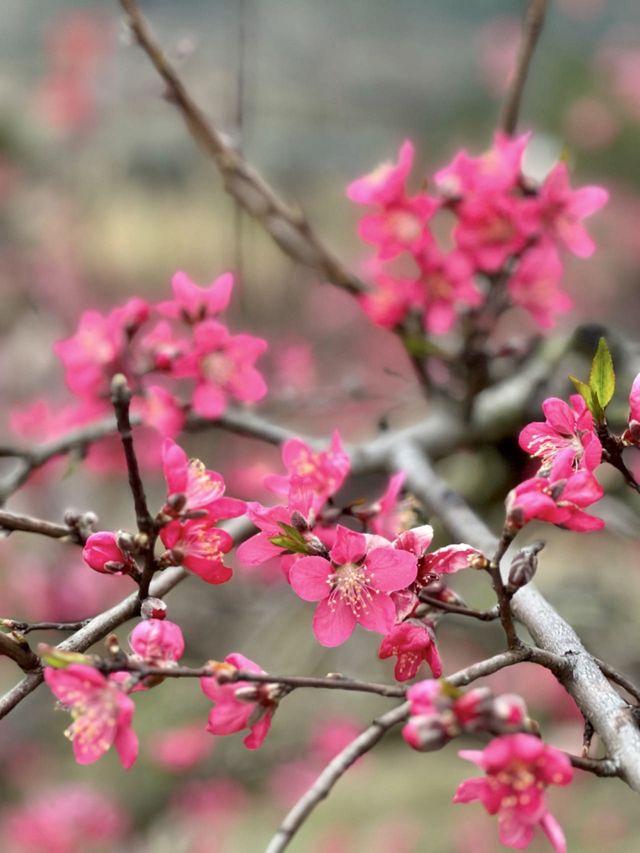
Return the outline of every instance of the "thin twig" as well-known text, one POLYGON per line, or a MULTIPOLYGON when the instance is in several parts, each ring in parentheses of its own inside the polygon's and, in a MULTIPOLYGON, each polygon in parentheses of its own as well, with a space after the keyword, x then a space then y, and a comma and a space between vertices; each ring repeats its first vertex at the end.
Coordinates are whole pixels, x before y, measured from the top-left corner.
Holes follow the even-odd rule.
POLYGON ((47 621, 30 623, 9 619, 0 619, 0 624, 6 628, 24 635, 36 631, 47 631, 76 632, 85 627, 91 622, 90 618, 73 622, 63 622, 47 621))
POLYGON ((420 601, 432 607, 446 612, 465 616, 483 621, 495 621, 500 615, 497 607, 487 610, 482 611, 451 603, 445 602, 421 592, 419 596, 420 601))
POLYGON ((615 762, 607 758, 597 759, 574 755, 570 753, 565 753, 570 760, 572 765, 577 768, 600 777, 615 777, 620 775, 619 770, 615 762))
POLYGON ((225 189, 249 215, 258 220, 276 243, 293 260, 317 271, 331 283, 353 294, 364 293, 369 289, 336 258, 314 233, 302 211, 297 207, 287 204, 226 140, 195 103, 148 28, 135 0, 120 0, 135 40, 146 53, 167 87, 167 99, 177 107, 194 139, 214 161, 223 176, 225 189))
MULTIPOLYGON (((373 748, 391 728, 405 720, 409 712, 409 703, 404 703, 377 718, 372 724, 337 755, 325 768, 313 784, 298 801, 284 819, 266 849, 266 853, 281 853, 289 844, 300 827, 307 819, 319 803, 327 797, 336 783, 354 763, 359 758, 373 748)), ((481 677, 488 675, 526 659, 526 649, 505 652, 489 659, 472 665, 450 676, 446 680, 455 687, 464 686, 481 677)))
POLYGON ((0 632, 0 656, 5 656, 11 659, 26 673, 32 673, 40 669, 41 662, 38 656, 31 650, 26 641, 22 641, 7 634, 0 632))
POLYGON ((620 686, 640 704, 640 688, 622 673, 601 659, 594 657, 594 659, 606 677, 611 681, 620 686))
POLYGON ((36 533, 48 537, 58 539, 63 539, 67 538, 77 541, 78 531, 70 526, 49 521, 21 514, 4 511, 0 511, 0 529, 36 533))
POLYGON ((498 126, 510 136, 516 131, 522 98, 531 62, 544 22, 547 0, 530 0, 524 22, 522 36, 516 64, 516 69, 504 103, 498 126))

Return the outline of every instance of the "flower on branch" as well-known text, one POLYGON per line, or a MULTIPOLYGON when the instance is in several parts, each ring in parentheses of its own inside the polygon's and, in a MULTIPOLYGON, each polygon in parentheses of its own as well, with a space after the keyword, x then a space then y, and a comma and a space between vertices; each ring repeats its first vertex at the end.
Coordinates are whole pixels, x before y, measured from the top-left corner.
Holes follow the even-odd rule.
POLYGON ((129 637, 129 644, 134 653, 144 662, 157 666, 169 665, 178 662, 184 653, 185 643, 181 628, 177 624, 165 619, 152 618, 143 620, 136 625, 129 637))
MULTIPOLYGON (((229 735, 249 728, 250 732, 242 741, 248 749, 256 749, 261 746, 270 728, 273 715, 277 707, 281 692, 279 685, 263 684, 255 684, 245 681, 236 681, 232 683, 225 683, 223 678, 215 675, 200 678, 201 688, 205 695, 214 702, 214 706, 209 713, 207 729, 210 733, 217 735, 229 735)), ((233 653, 225 657, 225 663, 217 665, 221 674, 239 669, 254 673, 265 672, 256 663, 238 653, 233 653)))
POLYGON ((570 396, 570 405, 558 398, 547 398, 541 405, 546 418, 545 422, 536 422, 528 424, 521 432, 519 438, 520 447, 532 456, 541 460, 540 475, 547 476, 553 473, 558 477, 566 477, 579 470, 593 471, 601 462, 602 454, 602 447, 595 428, 593 416, 582 397, 578 394, 570 396))
POLYGON ((395 607, 390 593, 407 587, 415 580, 417 571, 416 557, 408 552, 394 549, 391 543, 378 536, 367 536, 336 525, 335 540, 328 559, 319 556, 301 557, 290 567, 289 580, 294 590, 303 600, 319 602, 313 621, 314 634, 321 645, 336 646, 346 641, 358 623, 369 630, 385 634, 392 628, 395 621, 395 607))
POLYGON ((464 733, 491 732, 505 732, 522 730, 527 724, 526 708, 522 698, 508 693, 495 698, 489 688, 482 687, 463 692, 453 687, 444 680, 427 679, 414 685, 406 692, 410 705, 410 717, 402 732, 404 740, 417 751, 431 751, 441 748, 450 740, 464 733))
POLYGON ((603 489, 590 471, 583 470, 564 478, 558 473, 552 472, 549 477, 539 476, 527 480, 515 487, 508 495, 506 500, 507 516, 507 525, 513 529, 519 529, 533 519, 539 519, 567 529, 579 531, 592 531, 604 528, 604 521, 583 511, 587 507, 600 499, 604 494, 603 489))
POLYGON ((45 667, 44 679, 54 695, 71 713, 74 721, 64 734, 72 741, 75 759, 80 764, 91 764, 101 758, 113 744, 126 770, 135 762, 138 752, 138 739, 132 728, 134 704, 130 697, 122 690, 115 676, 106 677, 92 667, 82 664, 73 664, 61 669, 45 667))
POLYGON ((101 573, 114 574, 126 573, 136 566, 131 554, 125 552, 118 546, 118 537, 115 533, 107 531, 100 531, 89 535, 83 548, 82 555, 86 563, 93 569, 101 573))
POLYGON ((546 835, 556 853, 566 853, 566 843, 563 831, 556 820, 547 809, 545 790, 550 784, 567 785, 573 780, 573 770, 567 756, 532 735, 523 733, 505 735, 495 738, 483 751, 465 750, 458 753, 461 757, 474 763, 486 772, 486 777, 465 780, 458 788, 453 801, 457 803, 481 802, 489 814, 497 814, 501 844, 516 849, 524 849, 531 843, 536 829, 540 827, 546 835))
POLYGON ((168 551, 165 558, 175 565, 181 565, 208 583, 221 584, 229 580, 233 571, 223 563, 223 555, 230 552, 233 547, 233 539, 227 532, 215 526, 215 522, 209 518, 198 518, 200 519, 174 520, 161 529, 160 538, 168 551))
POLYGON ((193 282, 186 273, 179 271, 174 274, 171 284, 175 299, 157 303, 156 308, 159 314, 174 320, 181 319, 189 323, 196 323, 216 316, 226 309, 230 301, 234 283, 232 273, 225 273, 220 276, 206 288, 200 287, 193 282))
POLYGON ((427 663, 436 679, 442 674, 442 664, 436 644, 435 632, 429 624, 415 620, 407 620, 393 627, 389 633, 383 639, 379 649, 378 655, 380 659, 386 659, 392 656, 397 656, 394 672, 395 678, 399 681, 406 681, 415 677, 423 661, 427 663))

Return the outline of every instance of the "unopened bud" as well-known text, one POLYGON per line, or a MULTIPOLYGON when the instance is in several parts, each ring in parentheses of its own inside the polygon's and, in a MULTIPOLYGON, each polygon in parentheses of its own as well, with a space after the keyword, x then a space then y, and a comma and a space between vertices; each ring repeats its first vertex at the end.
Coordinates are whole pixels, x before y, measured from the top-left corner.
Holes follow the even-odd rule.
POLYGON ((307 521, 304 517, 299 511, 296 510, 291 513, 291 525, 296 528, 299 532, 303 533, 309 530, 309 526, 307 521))
POLYGON ((187 496, 183 493, 174 493, 169 496, 167 500, 167 507, 174 513, 179 514, 185 507, 187 503, 187 496))
POLYGON ((443 747, 450 739, 439 717, 435 715, 421 715, 412 717, 402 730, 402 735, 405 741, 413 748, 419 751, 434 751, 443 747))
POLYGON ((64 512, 63 519, 65 524, 70 527, 75 527, 78 523, 80 519, 80 514, 77 510, 69 508, 64 512))
POLYGON ((527 710, 524 700, 520 696, 513 694, 503 694, 494 699, 492 707, 492 715, 499 728, 520 729, 525 725, 527 718, 527 710))
POLYGON ((538 561, 537 554, 541 551, 544 546, 545 542, 537 542, 521 549, 514 558, 511 564, 508 577, 507 591, 510 595, 527 584, 532 580, 536 572, 538 565, 538 561))
POLYGON ((156 597, 148 597, 142 602, 140 614, 142 618, 146 620, 151 619, 157 619, 162 620, 166 618, 167 612, 167 606, 165 602, 156 597))
POLYGON ((123 552, 133 553, 136 549, 136 545, 134 535, 127 531, 120 530, 115 533, 117 547, 118 546, 123 552))

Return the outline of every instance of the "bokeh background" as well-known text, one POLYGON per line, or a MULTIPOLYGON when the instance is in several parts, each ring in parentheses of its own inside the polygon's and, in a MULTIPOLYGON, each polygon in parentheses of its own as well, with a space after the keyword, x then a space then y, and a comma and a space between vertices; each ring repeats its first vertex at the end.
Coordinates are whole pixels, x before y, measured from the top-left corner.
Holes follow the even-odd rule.
MULTIPOLYGON (((9 423, 34 400, 47 399, 52 412, 69 401, 52 343, 72 333, 83 308, 109 309, 132 295, 168 299, 170 277, 180 268, 203 284, 230 268, 239 274, 230 323, 272 341, 265 365, 271 391, 261 410, 283 424, 320 437, 337 426, 349 441, 374 436, 382 417, 397 426, 426 414, 408 364, 393 335, 371 327, 352 300, 291 263, 233 206, 211 164, 195 147, 143 54, 130 44, 116 2, 3 0, 0 34, 0 378, 3 439, 16 441, 9 423)), ((405 136, 415 140, 423 174, 443 165, 460 145, 477 152, 488 146, 509 75, 525 4, 519 0, 323 0, 149 0, 141 5, 158 37, 200 104, 283 194, 302 203, 318 232, 357 270, 368 252, 356 239, 357 212, 344 196, 346 183, 395 153, 405 136)), ((261 850, 283 814, 341 743, 389 705, 387 699, 295 692, 279 709, 272 732, 259 754, 245 751, 240 736, 223 739, 202 734, 209 705, 195 683, 183 681, 139 695, 135 720, 142 744, 140 761, 125 774, 112 753, 88 769, 76 767, 62 732, 68 722, 43 687, 0 724, 1 850, 64 853, 88 850, 218 853, 261 850)), ((632 370, 640 309, 640 9, 634 0, 556 0, 551 7, 528 87, 520 126, 535 130, 525 168, 538 176, 564 151, 580 183, 604 183, 612 201, 591 227, 600 248, 592 260, 567 264, 567 287, 577 306, 559 327, 562 332, 585 323, 605 324, 622 370, 632 370)), ((450 748, 431 755, 414 754, 394 734, 342 781, 300 834, 291 850, 328 853, 402 851, 490 851, 497 848, 496 824, 477 806, 453 807, 450 796, 469 769, 450 748)), ((318 675, 337 671, 391 681, 392 665, 376 660, 377 639, 360 631, 340 650, 320 649, 311 634, 311 611, 273 574, 238 571, 229 586, 208 588, 192 577, 170 597, 170 617, 183 626, 190 665, 240 650, 270 671, 318 675)), ((616 478, 605 472, 607 532, 586 537, 548 530, 539 583, 593 651, 633 675, 640 676, 637 615, 640 597, 637 509, 616 478)), ((16 534, 0 543, 0 617, 82 619, 129 593, 127 582, 83 569, 77 549, 16 534)), ((552 803, 575 851, 636 851, 640 844, 637 799, 620 783, 578 776, 572 788, 552 793, 552 803)), ((118 466, 87 467, 73 458, 56 464, 13 498, 9 507, 56 519, 69 506, 96 510, 105 528, 131 527, 133 515, 118 466)), ((260 500, 262 475, 278 469, 278 453, 255 442, 212 432, 185 440, 187 448, 224 474, 230 494, 260 500)), ((508 443, 445 460, 442 472, 499 523, 500 503, 524 461, 508 443)), ((579 752, 581 717, 553 680, 524 665, 494 678, 495 686, 524 694, 551 743, 579 752)), ((452 619, 440 623, 440 648, 448 672, 498 648, 499 633, 452 619)), ((490 593, 474 578, 457 585, 478 606, 490 605, 490 593)), ((576 352, 554 381, 562 393, 567 372, 587 372, 576 352)), ((153 505, 160 506, 164 494, 157 472, 148 472, 153 505)), ((0 688, 16 682, 14 665, 0 660, 0 688)), ((385 485, 374 479, 352 487, 375 496, 385 485)), ((531 335, 526 319, 515 317, 513 329, 531 335)), ((618 413, 625 418, 624 383, 618 413)))

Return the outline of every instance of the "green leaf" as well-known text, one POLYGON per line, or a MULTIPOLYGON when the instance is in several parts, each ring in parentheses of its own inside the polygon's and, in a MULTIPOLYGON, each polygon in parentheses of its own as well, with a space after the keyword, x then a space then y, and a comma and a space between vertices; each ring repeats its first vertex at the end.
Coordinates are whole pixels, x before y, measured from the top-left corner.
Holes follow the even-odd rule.
POLYGON ((589 385, 581 380, 573 376, 569 376, 570 381, 574 384, 575 388, 585 401, 589 410, 597 421, 602 421, 604 418, 604 412, 598 400, 594 395, 589 385))
POLYGON ((67 651, 62 650, 41 642, 38 646, 38 652, 44 663, 49 666, 55 668, 65 668, 72 664, 77 664, 92 665, 94 660, 92 657, 80 653, 67 651))
POLYGON ((434 356, 446 360, 450 358, 449 354, 431 340, 421 335, 405 334, 402 338, 404 346, 409 354, 415 357, 421 357, 434 356))
POLYGON ((592 363, 589 380, 589 385, 594 396, 604 411, 614 395, 615 387, 615 374, 611 355, 605 339, 600 338, 597 350, 592 363))
POLYGON ((288 552, 293 553, 308 554, 313 553, 310 549, 308 544, 302 540, 295 539, 286 535, 279 536, 277 535, 269 538, 270 542, 280 548, 288 552))

